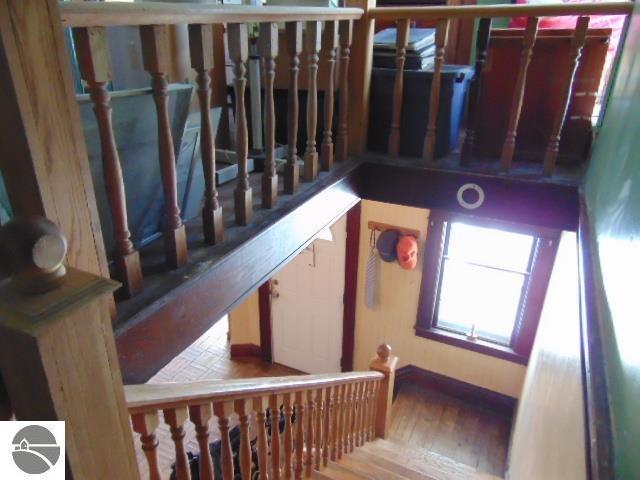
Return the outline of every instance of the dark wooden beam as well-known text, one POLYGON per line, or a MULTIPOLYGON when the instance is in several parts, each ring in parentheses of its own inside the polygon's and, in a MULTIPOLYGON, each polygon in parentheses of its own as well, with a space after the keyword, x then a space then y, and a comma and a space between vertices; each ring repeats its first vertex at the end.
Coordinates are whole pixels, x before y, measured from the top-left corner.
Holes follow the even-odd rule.
POLYGON ((143 383, 207 330, 222 316, 240 303, 261 284, 271 277, 310 242, 318 232, 348 211, 359 200, 351 170, 346 170, 341 177, 319 182, 298 196, 291 204, 280 209, 263 221, 247 227, 242 236, 223 245, 227 253, 207 262, 202 262, 180 273, 182 283, 137 312, 117 330, 117 345, 125 383, 143 383))
POLYGON ((359 202, 347 213, 347 228, 345 262, 345 285, 343 303, 343 338, 341 366, 343 371, 352 371, 354 363, 355 333, 356 309, 357 281, 360 235, 361 206, 359 202))
POLYGON ((406 162, 399 161, 394 163, 370 162, 364 163, 358 171, 360 178, 359 195, 364 199, 423 208, 433 208, 540 226, 573 231, 577 230, 579 213, 578 194, 577 186, 500 176, 441 170, 434 168, 411 166, 406 162), (460 187, 467 183, 477 184, 483 189, 485 196, 484 204, 475 210, 467 210, 458 203, 457 194, 460 187))

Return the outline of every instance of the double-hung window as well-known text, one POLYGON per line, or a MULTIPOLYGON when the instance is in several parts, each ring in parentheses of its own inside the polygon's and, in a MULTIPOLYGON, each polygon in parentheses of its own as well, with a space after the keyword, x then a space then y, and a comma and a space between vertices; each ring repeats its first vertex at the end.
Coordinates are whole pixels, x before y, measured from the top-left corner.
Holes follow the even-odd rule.
POLYGON ((560 232, 524 225, 433 211, 430 216, 425 252, 420 304, 416 328, 418 335, 523 363, 527 361, 533 342, 556 250, 560 232))

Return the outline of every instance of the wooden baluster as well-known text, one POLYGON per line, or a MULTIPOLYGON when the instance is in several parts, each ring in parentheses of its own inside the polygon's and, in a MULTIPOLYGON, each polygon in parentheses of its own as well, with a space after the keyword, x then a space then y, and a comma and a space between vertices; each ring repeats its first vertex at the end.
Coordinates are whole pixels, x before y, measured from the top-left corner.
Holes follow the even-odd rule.
POLYGON ((482 92, 482 76, 486 62, 491 29, 491 18, 481 18, 479 22, 476 43, 476 60, 474 76, 471 86, 468 109, 467 121, 468 125, 467 127, 461 154, 461 161, 462 165, 469 165, 472 157, 472 153, 476 128, 479 120, 478 115, 482 92))
MULTIPOLYGON (((191 67, 197 72, 196 79, 199 102, 201 123, 200 134, 200 143, 202 163, 205 186, 202 216, 205 242, 212 245, 222 242, 224 226, 222 212, 218 197, 215 180, 215 140, 211 118, 210 108, 211 104, 211 89, 210 72, 214 67, 214 52, 213 25, 203 25, 193 24, 189 27, 189 40, 191 63, 191 67)), ((224 64, 218 67, 224 69, 224 64)))
POLYGON ((332 388, 332 399, 330 408, 332 417, 331 420, 332 425, 331 430, 331 448, 330 457, 331 461, 337 461, 338 457, 339 429, 339 417, 341 409, 341 386, 339 385, 332 388))
POLYGON ((368 381, 364 381, 362 386, 363 390, 362 395, 362 410, 360 420, 360 425, 361 445, 363 445, 368 441, 367 422, 369 407, 369 389, 370 385, 368 381))
POLYGON ((250 442, 251 438, 250 433, 250 428, 249 417, 250 413, 248 400, 244 399, 234 400, 234 408, 239 418, 239 425, 241 434, 239 455, 241 475, 243 480, 251 480, 251 473, 252 455, 250 442))
POLYGON ((91 28, 73 28, 73 35, 81 76, 87 82, 100 135, 103 176, 113 224, 116 249, 116 263, 117 279, 123 283, 122 292, 128 299, 143 289, 143 283, 139 254, 131 241, 127 215, 126 196, 121 166, 112 124, 111 96, 107 89, 108 83, 111 79, 111 66, 105 27, 93 27, 91 28))
POLYGON ((184 439, 185 435, 184 428, 184 423, 188 417, 188 412, 187 407, 177 407, 163 410, 164 418, 165 422, 170 428, 171 437, 174 443, 176 461, 175 465, 176 471, 176 476, 178 480, 191 480, 188 458, 184 446, 184 439))
POLYGON ((338 44, 338 21, 326 21, 323 33, 322 42, 322 50, 326 57, 326 89, 324 93, 324 120, 323 139, 321 147, 321 169, 325 171, 331 170, 334 158, 334 147, 332 138, 334 107, 335 71, 335 67, 337 54, 336 51, 338 44))
POLYGON ((565 95, 562 100, 561 107, 556 114, 552 128, 552 130, 548 145, 545 152, 543 168, 543 174, 547 176, 551 176, 553 172, 559 150, 562 128, 564 124, 572 94, 574 81, 585 41, 589 24, 590 18, 584 16, 577 19, 575 31, 571 43, 570 59, 565 88, 565 95))
POLYGON ((389 136, 388 151, 389 155, 396 156, 399 154, 400 129, 403 95, 404 68, 406 57, 406 51, 409 39, 410 27, 410 19, 403 19, 397 21, 396 56, 396 69, 392 105, 392 112, 391 127, 389 136))
POLYGON ((304 467, 303 468, 304 440, 304 430, 305 408, 303 396, 304 392, 296 392, 295 397, 296 432, 295 451, 296 462, 295 463, 295 479, 298 480, 302 478, 304 467))
POLYGON ((270 416, 271 426, 271 446, 272 478, 275 480, 280 480, 281 476, 281 472, 280 461, 281 457, 280 448, 280 405, 281 403, 277 394, 272 394, 269 399, 270 416))
POLYGON ((315 429, 315 443, 314 468, 319 471, 322 460, 322 453, 324 440, 323 436, 324 412, 325 407, 322 388, 321 389, 316 390, 316 404, 315 429))
POLYGON ((349 442, 349 451, 351 454, 354 450, 356 443, 356 438, 357 408, 357 392, 358 384, 351 384, 350 405, 349 442))
POLYGON ((433 74, 430 94, 429 115, 427 129, 423 149, 423 157, 429 162, 434 161, 436 138, 436 130, 441 87, 441 74, 443 63, 449 25, 449 18, 444 18, 437 21, 435 44, 434 72, 433 74))
POLYGON ((268 405, 268 397, 258 397, 253 399, 253 408, 256 413, 257 441, 259 476, 259 480, 268 480, 268 451, 266 427, 266 409, 268 405))
POLYGON ((516 140, 517 131, 524 97, 528 67, 530 63, 537 34, 538 24, 539 19, 535 17, 528 18, 523 41, 520 64, 512 101, 509 121, 505 141, 503 145, 501 156, 501 169, 508 172, 511 168, 516 140))
POLYGON ((364 382, 359 382, 357 385, 356 408, 355 427, 355 446, 358 447, 362 446, 363 442, 362 431, 362 424, 364 405, 364 382))
POLYGON ((353 34, 353 24, 351 20, 342 20, 339 26, 340 60, 339 104, 338 125, 336 139, 336 148, 335 157, 336 161, 346 161, 348 153, 348 123, 349 97, 348 90, 349 80, 348 75, 349 71, 350 51, 353 34))
POLYGON ((234 407, 232 402, 216 402, 213 406, 214 412, 218 419, 218 426, 220 431, 221 445, 221 462, 222 476, 224 480, 234 479, 234 466, 232 449, 229 434, 229 418, 233 412, 234 407))
POLYGON ((327 467, 330 453, 333 443, 334 428, 332 424, 333 420, 333 412, 334 408, 333 401, 333 397, 334 387, 329 386, 326 389, 324 405, 323 428, 323 438, 322 461, 323 466, 327 467))
POLYGON ((304 47, 308 60, 308 69, 307 110, 307 140, 306 149, 304 157, 304 177, 305 181, 312 181, 316 179, 318 171, 318 154, 316 150, 317 105, 317 76, 319 56, 318 55, 321 45, 321 33, 322 23, 319 21, 307 21, 304 37, 304 47))
POLYGON ((234 192, 235 221, 239 225, 248 225, 252 214, 252 189, 249 182, 247 166, 248 160, 248 136, 246 114, 244 98, 246 83, 246 64, 248 57, 248 33, 246 24, 228 24, 228 46, 230 57, 234 64, 234 88, 235 96, 236 159, 238 166, 238 175, 237 186, 234 192))
POLYGON ((338 416, 337 455, 337 459, 340 460, 345 452, 345 438, 346 430, 345 426, 347 398, 346 396, 347 390, 347 386, 344 384, 340 386, 340 400, 337 404, 338 408, 337 416, 338 416))
POLYGON ((140 33, 142 48, 144 67, 152 77, 152 84, 153 96, 156 106, 160 165, 164 196, 164 228, 163 233, 167 266, 171 268, 177 268, 186 264, 187 260, 187 243, 185 227, 181 219, 177 195, 177 181, 175 153, 168 108, 168 87, 167 72, 170 67, 168 30, 167 26, 159 25, 146 25, 140 27, 140 33))
POLYGON ((284 428, 284 474, 285 479, 291 479, 293 473, 292 460, 294 437, 292 422, 292 416, 294 412, 292 399, 290 393, 286 393, 284 396, 285 430, 284 428))
POLYGON ((199 465, 199 476, 200 480, 214 480, 213 463, 209 447, 209 428, 208 423, 213 416, 212 404, 208 403, 206 404, 189 406, 189 416, 195 427, 196 437, 199 447, 200 456, 199 465))
POLYGON ((372 402, 370 414, 369 424, 370 436, 373 441, 376 437, 376 424, 378 400, 378 396, 380 392, 380 381, 375 381, 373 385, 372 394, 372 402))
POLYGON ((347 384, 345 392, 344 409, 344 423, 343 427, 344 431, 344 436, 343 441, 344 445, 343 449, 345 454, 351 453, 352 429, 352 413, 353 391, 353 384, 347 384))
POLYGON ((141 435, 140 439, 143 451, 145 455, 149 469, 149 480, 161 480, 161 476, 158 459, 158 442, 155 433, 159 423, 157 412, 151 413, 142 413, 132 415, 133 430, 141 435))
POLYGON ((316 405, 312 390, 308 390, 306 393, 307 399, 307 406, 306 445, 306 450, 305 473, 306 477, 310 477, 312 472, 313 464, 313 454, 315 443, 315 429, 316 405))
POLYGON ((288 49, 290 56, 290 70, 288 96, 287 120, 288 124, 288 147, 287 162, 285 167, 284 190, 286 194, 292 194, 297 191, 299 182, 299 167, 297 161, 297 148, 298 126, 299 106, 298 93, 299 55, 302 50, 302 22, 290 22, 286 24, 286 37, 288 49))
POLYGON ((365 412, 364 425, 364 430, 365 438, 367 442, 374 440, 373 433, 371 430, 371 425, 372 411, 374 407, 375 391, 375 382, 369 381, 367 384, 367 404, 365 412))
POLYGON ((276 204, 278 185, 278 177, 276 172, 275 153, 275 116, 274 97, 275 59, 278 55, 278 23, 261 23, 258 44, 259 51, 262 58, 263 66, 265 97, 264 120, 264 129, 266 154, 264 172, 262 178, 262 208, 273 208, 276 204))

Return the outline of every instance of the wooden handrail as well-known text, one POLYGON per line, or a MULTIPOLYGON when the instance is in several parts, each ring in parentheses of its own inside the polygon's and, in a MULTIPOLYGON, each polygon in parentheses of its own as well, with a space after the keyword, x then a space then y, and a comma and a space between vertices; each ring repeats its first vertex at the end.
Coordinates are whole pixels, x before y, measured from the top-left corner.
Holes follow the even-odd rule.
POLYGON ((383 373, 366 371, 331 374, 304 375, 251 379, 240 379, 177 383, 147 384, 125 386, 125 398, 131 414, 209 402, 232 401, 238 399, 244 399, 261 396, 267 394, 282 394, 350 383, 355 381, 380 380, 384 377, 383 373))
POLYGON ((507 18, 525 16, 534 16, 538 17, 553 16, 594 15, 604 14, 615 15, 626 15, 631 14, 634 2, 626 1, 619 2, 583 3, 526 4, 487 5, 471 6, 398 7, 377 7, 370 10, 369 15, 376 20, 383 20, 392 21, 409 18, 413 20, 433 20, 443 18, 507 18))
POLYGON ((187 24, 266 22, 310 21, 358 19, 362 16, 364 10, 357 8, 284 7, 271 6, 265 7, 189 4, 146 3, 142 4, 137 3, 111 2, 102 3, 80 2, 60 3, 61 20, 64 27, 117 26, 135 26, 160 24, 164 25, 187 24))

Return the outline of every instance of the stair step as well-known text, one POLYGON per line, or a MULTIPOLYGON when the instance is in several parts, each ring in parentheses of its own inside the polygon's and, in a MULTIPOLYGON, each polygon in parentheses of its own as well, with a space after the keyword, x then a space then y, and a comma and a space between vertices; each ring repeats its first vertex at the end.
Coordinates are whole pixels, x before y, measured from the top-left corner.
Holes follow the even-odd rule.
POLYGON ((436 480, 426 475, 403 467, 397 463, 382 459, 373 455, 361 452, 355 453, 355 452, 342 458, 339 463, 340 466, 349 470, 357 472, 369 479, 373 480, 377 479, 400 480, 436 480))
POLYGON ((424 450, 417 449, 379 439, 374 442, 368 443, 360 451, 372 454, 372 458, 384 459, 431 477, 435 480, 497 480, 499 477, 479 473, 472 467, 435 453, 424 450))

